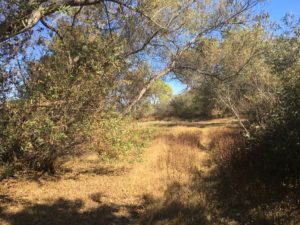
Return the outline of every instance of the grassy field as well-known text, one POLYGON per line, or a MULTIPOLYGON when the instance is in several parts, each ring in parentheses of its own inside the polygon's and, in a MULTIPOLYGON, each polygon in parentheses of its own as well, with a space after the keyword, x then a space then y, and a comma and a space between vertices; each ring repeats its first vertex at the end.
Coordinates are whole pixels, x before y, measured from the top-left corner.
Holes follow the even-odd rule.
MULTIPOLYGON (((256 221, 245 218, 245 208, 240 208, 240 205, 234 205, 235 199, 231 196, 229 203, 225 193, 217 188, 219 183, 215 175, 216 165, 212 159, 211 142, 215 134, 232 130, 237 130, 237 122, 232 119, 219 119, 199 122, 168 121, 142 122, 146 126, 152 125, 157 128, 158 136, 144 152, 140 160, 133 162, 121 162, 105 163, 95 154, 90 153, 77 158, 70 159, 62 165, 63 171, 54 177, 44 175, 40 177, 19 175, 13 178, 2 181, 0 189, 0 224, 7 225, 25 225, 101 224, 194 224, 271 224, 273 214, 260 218, 256 216, 256 221)), ((287 214, 279 210, 278 213, 287 214)))

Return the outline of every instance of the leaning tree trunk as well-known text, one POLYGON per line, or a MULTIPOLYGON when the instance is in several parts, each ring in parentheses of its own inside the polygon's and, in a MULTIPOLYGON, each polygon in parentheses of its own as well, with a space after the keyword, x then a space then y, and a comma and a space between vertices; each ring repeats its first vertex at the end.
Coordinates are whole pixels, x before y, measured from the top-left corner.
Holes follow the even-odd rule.
POLYGON ((205 28, 194 36, 190 41, 183 46, 183 48, 178 50, 173 59, 167 67, 163 70, 158 73, 153 77, 148 82, 134 99, 125 109, 122 115, 126 115, 130 113, 134 105, 136 105, 146 92, 148 91, 155 81, 166 75, 174 69, 177 61, 184 52, 189 49, 200 40, 200 37, 213 31, 220 27, 221 27, 227 24, 230 24, 231 20, 235 18, 247 10, 253 7, 257 4, 257 0, 245 0, 245 4, 242 5, 241 8, 223 20, 219 21, 216 21, 209 26, 205 28))
POLYGON ((169 73, 172 69, 175 64, 175 60, 171 65, 171 66, 166 67, 166 68, 158 73, 149 80, 147 84, 143 87, 139 93, 134 99, 125 109, 123 113, 123 115, 128 115, 131 111, 133 107, 137 104, 144 95, 151 87, 154 83, 155 81, 163 77, 169 73))
POLYGON ((242 120, 239 115, 238 111, 236 109, 233 105, 233 104, 230 103, 230 101, 229 99, 227 103, 226 100, 220 96, 219 97, 219 98, 224 105, 231 110, 234 115, 238 121, 238 122, 243 130, 244 134, 245 137, 249 139, 251 137, 250 134, 249 130, 246 127, 242 121, 242 120))

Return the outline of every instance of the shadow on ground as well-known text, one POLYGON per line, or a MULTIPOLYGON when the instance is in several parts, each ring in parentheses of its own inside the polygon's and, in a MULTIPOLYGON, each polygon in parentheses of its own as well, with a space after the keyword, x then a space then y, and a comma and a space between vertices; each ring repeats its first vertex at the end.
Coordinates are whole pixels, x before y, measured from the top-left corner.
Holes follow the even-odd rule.
POLYGON ((162 199, 156 199, 151 196, 147 195, 143 196, 146 203, 146 208, 139 220, 138 224, 144 225, 165 224, 192 225, 202 225, 209 224, 208 221, 205 207, 202 201, 197 201, 197 196, 190 196, 187 189, 188 188, 177 182, 173 182, 175 183, 170 184, 166 190, 162 199))
POLYGON ((138 224, 144 225, 151 224, 183 224, 187 225, 198 224, 207 224, 207 221, 204 215, 205 210, 202 206, 195 204, 191 205, 182 198, 182 187, 179 183, 175 182, 167 188, 167 189, 162 199, 156 199, 151 196, 146 194, 142 196, 143 202, 141 205, 129 205, 107 204, 101 204, 101 194, 97 193, 90 196, 93 201, 99 203, 99 207, 84 212, 84 203, 81 199, 73 200, 69 200, 61 198, 53 202, 42 204, 27 204, 22 211, 14 213, 6 212, 5 207, 0 207, 0 218, 8 224, 11 225, 63 225, 67 224, 78 225, 115 225, 138 224), (125 210, 127 216, 122 215, 125 210))
POLYGON ((227 171, 220 171, 220 167, 215 170, 211 171, 209 175, 204 176, 200 173, 194 173, 194 178, 191 184, 191 188, 195 194, 198 193, 203 193, 208 204, 206 209, 213 219, 207 224, 220 224, 251 225, 296 225, 300 224, 300 188, 283 186, 277 183, 270 184, 254 179, 254 177, 245 177, 242 179, 239 177, 235 177, 235 174, 228 174, 227 171))
POLYGON ((19 212, 15 213, 6 213, 4 207, 0 208, 0 217, 10 225, 64 225, 68 224, 77 225, 85 225, 83 224, 92 225, 101 225, 99 224, 107 225, 111 224, 120 225, 125 225, 130 223, 130 220, 134 219, 137 214, 138 206, 122 205, 111 205, 103 204, 96 208, 88 211, 82 211, 85 203, 81 200, 76 200, 72 201, 61 198, 51 203, 43 204, 37 204, 29 205, 19 212), (127 217, 118 215, 118 212, 125 207, 131 215, 127 217))
POLYGON ((102 166, 98 165, 100 166, 92 166, 91 168, 79 170, 80 171, 71 171, 67 173, 64 174, 63 178, 66 179, 74 179, 74 180, 78 179, 81 175, 100 176, 106 175, 109 176, 120 176, 126 174, 129 170, 129 168, 124 167, 116 168, 112 166, 102 166))
MULTIPOLYGON (((276 182, 272 185, 260 181, 253 177, 236 175, 231 171, 218 167, 214 167, 206 173, 199 170, 190 171, 192 178, 188 184, 183 184, 175 181, 167 186, 166 190, 160 198, 154 197, 146 193, 140 196, 141 202, 135 204, 103 203, 101 199, 102 193, 95 193, 90 196, 91 200, 96 203, 97 207, 88 210, 84 209, 86 202, 80 199, 74 200, 60 199, 42 204, 36 204, 19 200, 6 195, 0 195, 0 220, 10 225, 63 225, 67 224, 76 225, 125 225, 129 224, 152 225, 220 225, 300 225, 300 187, 288 187, 276 182), (20 205, 24 206, 21 211, 13 212, 8 211, 5 206, 20 205)), ((174 141, 199 148, 198 139, 192 132, 181 136, 167 136, 175 146, 174 141)), ((111 175, 119 175, 120 171, 104 167, 95 167, 78 172, 73 179, 77 179, 80 174, 111 175)), ((213 124, 203 124, 203 126, 222 126, 215 123, 213 124)), ((178 163, 178 157, 175 162, 178 163)))
POLYGON ((56 174, 48 175, 50 174, 34 172, 24 174, 20 173, 15 175, 16 180, 17 179, 21 179, 35 182, 41 186, 43 186, 44 183, 48 181, 57 181, 69 179, 72 180, 76 180, 83 176, 87 175, 92 176, 121 176, 129 172, 131 168, 123 167, 119 167, 107 165, 102 165, 98 162, 87 166, 89 167, 85 168, 79 168, 73 169, 64 167, 57 170, 56 174))

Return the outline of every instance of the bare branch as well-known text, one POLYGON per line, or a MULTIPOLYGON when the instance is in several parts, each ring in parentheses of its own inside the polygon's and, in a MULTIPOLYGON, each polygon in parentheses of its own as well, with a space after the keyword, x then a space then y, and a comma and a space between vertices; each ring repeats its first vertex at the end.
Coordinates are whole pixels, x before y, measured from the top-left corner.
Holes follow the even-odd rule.
POLYGON ((80 6, 79 10, 74 14, 71 26, 71 28, 72 30, 74 26, 76 21, 77 17, 80 13, 83 8, 83 6, 80 6))
POLYGON ((225 106, 231 110, 238 121, 244 132, 245 137, 250 138, 250 133, 244 124, 242 119, 241 119, 239 114, 237 110, 231 102, 229 98, 227 102, 225 99, 221 96, 223 95, 219 95, 219 98, 218 98, 225 106))
POLYGON ((106 4, 105 3, 104 1, 103 3, 104 7, 107 21, 109 32, 111 39, 112 37, 112 31, 110 18, 108 9, 106 4))
POLYGON ((57 34, 57 35, 60 39, 63 43, 64 42, 64 38, 63 37, 55 27, 51 26, 51 25, 46 23, 46 22, 43 18, 40 20, 43 25, 50 30, 57 34))
POLYGON ((62 7, 67 6, 75 7, 76 6, 80 6, 93 5, 102 2, 102 0, 67 0, 55 1, 50 0, 46 1, 39 1, 39 4, 35 4, 38 5, 34 7, 32 6, 24 12, 22 16, 11 19, 6 20, 0 24, 0 43, 5 41, 19 34, 23 33, 27 31, 33 27, 44 17, 54 13, 54 12, 59 11, 62 7))
POLYGON ((158 29, 160 30, 155 31, 143 44, 141 47, 128 53, 122 54, 122 57, 127 57, 138 53, 144 50, 150 43, 162 30, 163 29, 158 29))

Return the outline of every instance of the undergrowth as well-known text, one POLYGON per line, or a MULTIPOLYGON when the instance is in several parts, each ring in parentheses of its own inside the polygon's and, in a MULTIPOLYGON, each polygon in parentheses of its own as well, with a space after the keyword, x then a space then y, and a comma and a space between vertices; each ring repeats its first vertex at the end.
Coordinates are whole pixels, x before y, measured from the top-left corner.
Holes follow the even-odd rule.
POLYGON ((236 130, 230 131, 223 131, 211 133, 213 158, 217 166, 215 178, 218 182, 214 187, 215 190, 213 199, 217 200, 221 214, 226 215, 232 218, 240 224, 256 224, 260 225, 271 224, 281 225, 292 224, 298 224, 300 221, 300 195, 296 181, 289 183, 285 183, 294 177, 281 177, 283 168, 275 162, 281 160, 281 154, 277 154, 271 149, 259 147, 263 144, 256 139, 247 140, 236 130))
POLYGON ((90 151, 96 151, 104 161, 112 161, 126 159, 130 159, 134 158, 140 161, 141 157, 141 154, 149 142, 149 141, 153 139, 155 135, 155 129, 150 126, 140 126, 138 122, 135 121, 130 118, 115 117, 96 121, 92 124, 90 132, 90 139, 86 147, 90 151))

